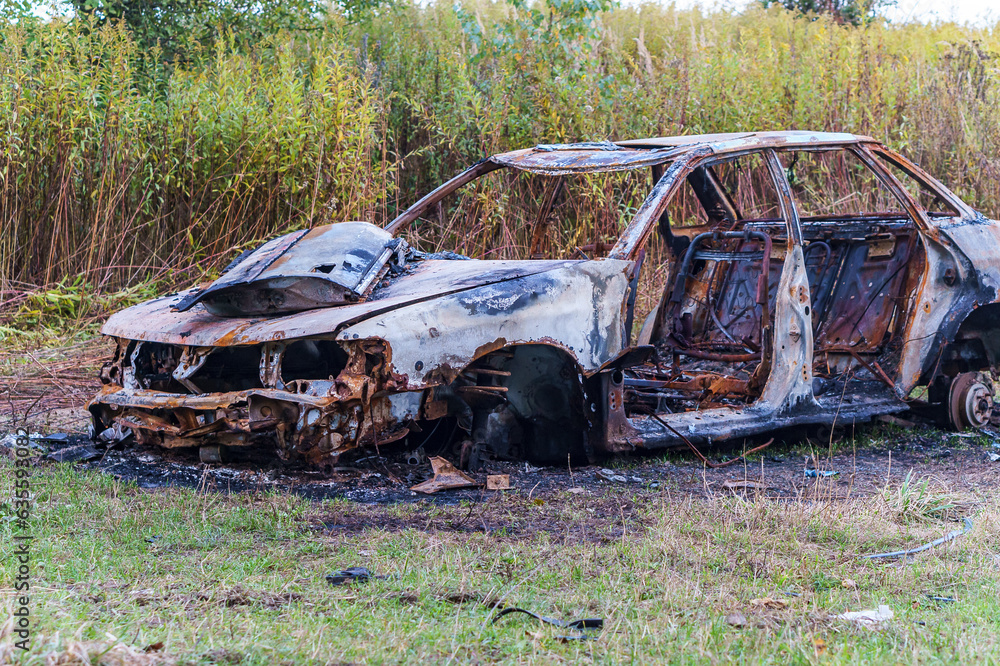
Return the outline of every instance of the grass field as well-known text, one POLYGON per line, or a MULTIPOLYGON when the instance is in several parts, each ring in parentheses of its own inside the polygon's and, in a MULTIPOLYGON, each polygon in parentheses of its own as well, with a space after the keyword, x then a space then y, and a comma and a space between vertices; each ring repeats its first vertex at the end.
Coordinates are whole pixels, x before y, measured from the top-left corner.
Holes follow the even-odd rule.
MULTIPOLYGON (((12 655, 16 664, 135 663, 245 664, 382 663, 722 663, 997 663, 1000 659, 1000 503, 994 493, 977 495, 964 489, 960 479, 923 496, 894 482, 884 493, 840 499, 782 500, 714 493, 698 496, 670 489, 532 493, 527 489, 496 494, 481 502, 447 506, 424 502, 379 506, 309 501, 288 493, 221 494, 190 489, 143 490, 103 474, 51 463, 34 468, 32 611, 35 620, 32 652, 12 655), (579 632, 547 626, 517 614, 490 624, 495 607, 516 606, 561 619, 604 618, 604 628, 587 641, 559 639, 579 632), (864 554, 910 547, 952 531, 958 514, 972 517, 974 528, 965 536, 906 560, 862 560, 864 554), (325 574, 350 566, 363 566, 386 578, 335 588, 324 582, 325 574), (887 605, 895 615, 879 629, 862 628, 835 615, 887 605), (957 507, 936 512, 946 502, 957 507)), ((13 563, 4 556, 0 585, 8 612, 13 603, 13 563)), ((12 523, 8 513, 2 527, 4 550, 9 548, 12 523)), ((0 648, 0 663, 12 659, 9 634, 0 648)), ((13 468, 5 461, 0 471, 8 479, 13 468)))

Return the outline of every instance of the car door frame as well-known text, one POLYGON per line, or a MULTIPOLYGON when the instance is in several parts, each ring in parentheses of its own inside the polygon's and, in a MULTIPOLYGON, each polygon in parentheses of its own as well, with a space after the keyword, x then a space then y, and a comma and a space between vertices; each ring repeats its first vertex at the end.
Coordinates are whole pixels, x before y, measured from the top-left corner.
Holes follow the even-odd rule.
POLYGON ((759 154, 765 161, 786 227, 787 238, 784 262, 779 283, 771 332, 771 350, 768 377, 760 397, 751 406, 753 410, 780 413, 796 409, 818 407, 812 392, 812 371, 813 347, 810 308, 811 302, 803 252, 801 229, 788 182, 774 149, 770 147, 756 147, 738 151, 718 153, 707 146, 692 151, 670 164, 607 257, 634 260, 648 242, 659 220, 690 174, 697 168, 727 161, 746 155, 759 154))

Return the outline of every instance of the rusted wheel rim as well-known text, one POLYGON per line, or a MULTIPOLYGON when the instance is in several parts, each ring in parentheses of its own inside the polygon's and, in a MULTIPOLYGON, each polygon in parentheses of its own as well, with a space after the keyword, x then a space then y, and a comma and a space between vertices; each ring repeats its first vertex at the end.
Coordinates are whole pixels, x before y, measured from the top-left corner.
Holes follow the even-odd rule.
POLYGON ((971 428, 981 428, 988 424, 992 413, 993 395, 993 388, 992 381, 986 376, 981 373, 960 373, 953 381, 950 392, 950 419, 954 428, 959 431, 971 428))

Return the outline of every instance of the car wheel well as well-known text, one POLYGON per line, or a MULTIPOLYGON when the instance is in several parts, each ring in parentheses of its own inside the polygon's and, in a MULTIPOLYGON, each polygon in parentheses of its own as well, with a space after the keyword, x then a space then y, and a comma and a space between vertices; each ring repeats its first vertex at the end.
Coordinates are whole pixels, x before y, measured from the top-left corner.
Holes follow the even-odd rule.
POLYGON ((960 373, 996 368, 1000 359, 1000 303, 992 303, 981 306, 968 314, 959 327, 953 339, 942 351, 937 373, 953 377, 960 373))
POLYGON ((583 459, 587 426, 582 373, 575 357, 559 347, 543 344, 511 345, 481 357, 462 371, 462 377, 473 378, 479 385, 496 386, 500 389, 468 390, 464 392, 474 397, 472 438, 474 443, 489 449, 498 456, 511 455, 513 447, 519 449, 522 456, 534 462, 565 463, 568 455, 572 459, 583 459), (503 394, 503 400, 486 401, 491 390, 503 394))

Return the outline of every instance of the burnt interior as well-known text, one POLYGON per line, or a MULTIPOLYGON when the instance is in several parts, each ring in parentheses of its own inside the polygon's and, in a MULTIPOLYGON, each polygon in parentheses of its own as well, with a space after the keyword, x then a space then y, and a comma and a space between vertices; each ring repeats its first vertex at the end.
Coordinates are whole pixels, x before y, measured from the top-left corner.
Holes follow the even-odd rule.
POLYGON ((263 387, 259 370, 262 347, 258 345, 250 346, 224 347, 214 349, 201 368, 192 375, 191 379, 203 393, 247 390, 263 387))
MULTIPOLYGON (((185 347, 178 345, 132 341, 124 349, 124 354, 116 354, 115 372, 124 359, 127 366, 131 357, 136 382, 140 388, 179 394, 224 392, 265 388, 260 377, 261 356, 266 352, 264 345, 254 345, 213 348, 199 368, 187 378, 198 390, 193 390, 174 378, 173 374, 181 361, 185 347)), ((335 378, 347 365, 348 353, 335 340, 308 339, 289 343, 285 349, 281 363, 281 382, 287 383, 297 380, 326 380, 335 378)))
POLYGON ((288 344, 285 350, 281 365, 281 380, 286 383, 296 380, 323 380, 335 378, 347 364, 348 354, 335 340, 300 340, 288 344))
POLYGON ((189 393, 188 389, 173 378, 172 374, 180 360, 183 350, 181 346, 149 342, 130 342, 126 354, 126 363, 130 358, 135 380, 139 387, 152 390, 173 393, 189 393))
MULTIPOLYGON (((753 164, 745 158, 695 168, 659 222, 659 237, 668 267, 659 300, 637 341, 655 346, 655 352, 648 363, 632 368, 625 381, 627 408, 636 413, 665 413, 750 404, 760 397, 770 369, 773 340, 775 305, 788 248, 788 228, 763 161, 753 164)), ((810 290, 809 314, 814 328, 814 393, 843 392, 848 381, 851 393, 886 393, 891 386, 893 366, 886 358, 897 352, 895 344, 908 302, 910 280, 920 274, 923 260, 915 224, 897 200, 882 192, 871 195, 861 191, 862 186, 875 187, 874 175, 859 177, 856 156, 838 156, 814 167, 830 169, 823 177, 840 178, 844 201, 857 200, 830 212, 805 200, 821 195, 805 181, 816 173, 795 179, 795 164, 807 160, 794 153, 782 156, 800 223, 803 252, 810 290)))

